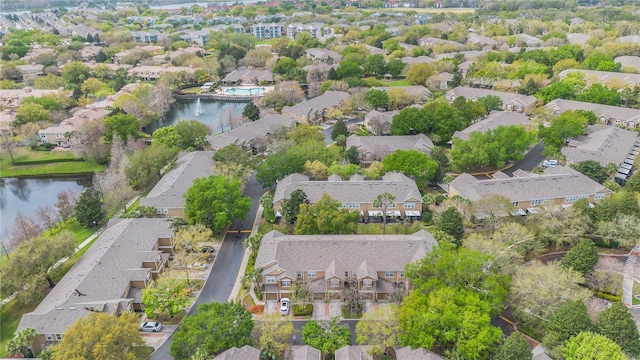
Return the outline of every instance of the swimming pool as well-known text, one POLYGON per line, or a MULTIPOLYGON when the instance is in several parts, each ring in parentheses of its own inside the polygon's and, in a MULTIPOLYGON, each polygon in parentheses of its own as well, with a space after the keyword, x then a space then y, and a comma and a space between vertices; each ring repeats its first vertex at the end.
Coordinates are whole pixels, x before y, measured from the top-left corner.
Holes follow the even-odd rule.
POLYGON ((260 95, 264 93, 266 89, 262 88, 229 88, 225 90, 225 93, 229 95, 260 95))

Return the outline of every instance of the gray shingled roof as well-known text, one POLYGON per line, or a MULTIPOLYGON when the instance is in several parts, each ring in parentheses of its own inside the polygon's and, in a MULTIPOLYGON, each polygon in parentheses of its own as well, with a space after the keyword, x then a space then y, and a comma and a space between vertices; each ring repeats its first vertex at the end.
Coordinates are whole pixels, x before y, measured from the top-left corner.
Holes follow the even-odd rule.
POLYGON ((558 77, 562 79, 572 72, 580 72, 584 74, 586 79, 594 78, 598 81, 603 82, 607 82, 611 80, 618 80, 626 83, 635 85, 640 84, 640 74, 626 73, 612 72, 591 70, 577 69, 569 69, 559 72, 558 77))
POLYGON ((246 123, 241 126, 220 134, 206 136, 207 140, 213 149, 218 149, 231 144, 236 144, 240 146, 244 146, 249 143, 257 139, 263 139, 268 135, 272 134, 278 129, 284 127, 289 127, 296 122, 293 117, 275 114, 269 114, 263 118, 255 121, 246 123))
POLYGON ((124 292, 131 281, 144 281, 149 270, 142 268, 142 261, 155 262, 160 252, 154 249, 159 238, 171 238, 173 233, 169 223, 161 219, 143 219, 125 219, 111 220, 107 228, 81 258, 50 292, 34 311, 23 315, 18 327, 18 331, 28 327, 33 328, 40 334, 63 334, 75 321, 88 315, 90 308, 116 313, 122 310, 133 294, 124 292), (77 291, 84 295, 78 295, 77 291))
POLYGON ((473 201, 479 200, 486 196, 495 194, 505 196, 512 202, 533 200, 562 198, 570 196, 589 195, 597 193, 607 193, 611 191, 595 181, 572 169, 559 166, 553 169, 554 174, 548 174, 526 177, 513 177, 506 179, 484 179, 480 180, 468 174, 464 173, 448 184, 463 197, 473 201))
POLYGON ((183 195, 192 184, 196 178, 206 177, 211 175, 214 164, 213 157, 213 151, 195 151, 183 154, 176 162, 176 165, 168 172, 164 175, 156 185, 146 197, 140 199, 140 206, 153 206, 159 208, 183 208, 185 202, 183 195))
MULTIPOLYGON (((256 260, 255 267, 264 269, 264 274, 278 268, 282 269, 290 276, 295 276, 297 271, 326 271, 334 261, 335 276, 341 279, 346 271, 357 271, 365 260, 369 272, 382 271, 403 271, 406 264, 419 260, 438 243, 427 231, 422 230, 412 235, 285 235, 277 231, 272 231, 264 235, 256 260)), ((362 274, 357 273, 360 279, 362 274)))
POLYGON ((412 348, 408 346, 402 348, 396 349, 396 360, 437 360, 444 358, 430 351, 423 348, 412 349, 412 348))
POLYGON ((479 88, 475 88, 463 86, 459 86, 447 92, 447 97, 455 96, 456 98, 462 96, 469 99, 476 99, 490 95, 498 96, 503 101, 503 105, 515 101, 528 106, 533 104, 537 101, 535 97, 531 96, 527 96, 515 93, 502 92, 493 90, 479 88))
POLYGON ((397 150, 406 150, 413 149, 424 153, 428 153, 433 149, 434 145, 430 138, 424 134, 401 136, 359 136, 354 134, 347 137, 346 146, 347 149, 355 145, 360 153, 368 153, 384 155, 384 156, 397 150))
POLYGON ((367 347, 361 346, 348 345, 343 347, 336 350, 335 355, 335 360, 373 360, 373 357, 367 353, 367 347))
POLYGON ((307 345, 293 345, 290 349, 290 360, 321 360, 321 352, 314 348, 307 345))
POLYGON ((298 189, 303 190, 311 203, 315 203, 326 193, 334 199, 342 203, 352 202, 355 203, 372 203, 379 194, 387 192, 395 196, 397 202, 411 201, 422 202, 422 198, 415 182, 415 181, 400 173, 388 173, 383 176, 381 180, 362 180, 361 177, 352 177, 351 180, 343 181, 311 181, 307 176, 299 174, 292 174, 279 181, 276 188, 273 202, 277 203, 289 198, 291 193, 298 189))
POLYGON ((236 82, 244 78, 256 78, 258 82, 266 81, 273 82, 273 73, 269 70, 245 69, 238 69, 226 75, 224 79, 221 80, 224 82, 236 82))
POLYGON ((401 58, 401 61, 405 64, 429 63, 436 61, 434 58, 427 56, 419 56, 417 57, 405 57, 401 58))
POLYGON ((495 129, 499 126, 504 126, 519 125, 526 126, 530 124, 530 120, 528 115, 518 112, 514 112, 492 111, 488 116, 481 120, 472 124, 461 131, 457 131, 453 134, 453 138, 459 138, 463 140, 468 140, 469 136, 472 132, 484 132, 495 129))
POLYGON ((412 85, 408 86, 384 87, 373 87, 372 89, 382 90, 388 93, 391 89, 402 89, 406 95, 413 97, 425 98, 431 95, 431 92, 425 87, 421 85, 412 85))
POLYGON ((594 160, 605 166, 609 163, 614 163, 618 166, 623 163, 634 144, 638 139, 638 133, 633 131, 625 130, 614 126, 600 125, 589 125, 585 131, 586 135, 570 140, 568 145, 560 150, 569 162, 579 162, 587 160, 594 160))
POLYGON ((246 345, 240 348, 234 347, 227 350, 220 354, 213 359, 217 360, 258 360, 260 357, 260 350, 250 346, 246 345))
POLYGON ((311 99, 294 106, 287 106, 282 109, 282 114, 290 114, 294 115, 296 114, 307 115, 315 111, 327 109, 340 105, 342 101, 344 101, 350 97, 349 93, 340 91, 327 91, 322 95, 311 99))
POLYGON ((640 110, 600 104, 570 100, 560 99, 555 99, 546 104, 545 108, 560 112, 560 114, 570 110, 585 110, 593 112, 598 117, 604 117, 607 119, 619 119, 625 121, 640 121, 640 110))
POLYGON ((621 63, 622 67, 627 67, 629 66, 637 68, 635 69, 640 69, 640 57, 638 56, 619 56, 614 59, 614 63, 615 62, 621 63))

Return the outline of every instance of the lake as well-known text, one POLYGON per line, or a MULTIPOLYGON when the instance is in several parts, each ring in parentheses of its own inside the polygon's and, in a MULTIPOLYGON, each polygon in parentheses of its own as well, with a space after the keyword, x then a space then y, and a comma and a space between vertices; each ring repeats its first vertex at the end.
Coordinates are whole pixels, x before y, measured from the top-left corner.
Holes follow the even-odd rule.
POLYGON ((249 100, 244 102, 197 99, 179 99, 174 102, 171 108, 163 118, 145 127, 143 130, 150 134, 158 128, 173 125, 181 120, 196 120, 206 125, 210 128, 210 134, 216 134, 227 131, 241 123, 242 113, 249 100))
POLYGON ((57 195, 60 191, 71 189, 80 193, 87 187, 91 185, 92 176, 88 175, 87 176, 65 177, 11 178, 4 178, 0 179, 0 237, 5 238, 7 234, 11 234, 15 218, 18 212, 22 213, 29 216, 34 216, 36 208, 40 206, 54 206, 57 201, 57 195))

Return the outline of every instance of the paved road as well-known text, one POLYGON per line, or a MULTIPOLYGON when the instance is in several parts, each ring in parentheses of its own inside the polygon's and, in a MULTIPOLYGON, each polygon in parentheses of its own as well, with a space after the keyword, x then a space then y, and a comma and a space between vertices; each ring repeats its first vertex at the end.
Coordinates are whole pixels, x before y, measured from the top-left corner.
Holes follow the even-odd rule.
MULTIPOLYGON (((302 340, 302 327, 307 324, 310 320, 293 320, 294 327, 294 331, 295 339, 294 341, 292 336, 289 342, 292 345, 303 345, 302 340)), ((349 325, 351 333, 351 344, 354 345, 356 344, 356 337, 355 328, 359 320, 341 320, 340 323, 349 325)))
MULTIPOLYGON (((331 133, 332 131, 334 126, 332 125, 327 128, 322 130, 322 132, 325 138, 325 142, 329 145, 332 141, 331 137, 331 133)), ((345 123, 348 127, 355 124, 364 122, 362 118, 355 117, 357 118, 352 118, 345 121, 345 123)))
POLYGON ((503 171, 506 174, 511 176, 513 172, 519 169, 526 171, 532 171, 536 167, 540 166, 541 162, 546 158, 542 154, 544 147, 543 143, 541 140, 534 148, 525 155, 524 159, 517 163, 513 166, 507 170, 503 171))
MULTIPOLYGON (((244 194, 251 197, 252 203, 251 209, 247 214, 246 220, 242 221, 238 220, 231 225, 224 239, 208 278, 204 286, 198 299, 188 313, 188 315, 192 314, 196 311, 199 304, 212 302, 226 302, 229 297, 237 276, 244 253, 243 240, 250 235, 249 231, 238 234, 238 230, 251 230, 259 204, 259 200, 261 196, 265 191, 252 175, 244 190, 244 194)), ((169 348, 172 338, 172 334, 167 341, 153 353, 150 359, 155 360, 161 360, 172 359, 169 352, 169 348)))

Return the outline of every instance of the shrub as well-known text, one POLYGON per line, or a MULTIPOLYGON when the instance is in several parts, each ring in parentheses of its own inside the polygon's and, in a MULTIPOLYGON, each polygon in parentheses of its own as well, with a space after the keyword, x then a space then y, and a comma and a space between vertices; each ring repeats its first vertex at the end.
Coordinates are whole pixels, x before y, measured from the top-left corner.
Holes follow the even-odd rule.
POLYGON ((620 302, 621 300, 621 296, 617 295, 610 294, 605 292, 598 291, 596 294, 597 297, 603 299, 613 302, 620 302))
POLYGON ((309 303, 307 304, 293 304, 293 314, 296 316, 305 316, 312 315, 313 311, 313 304, 309 303))

